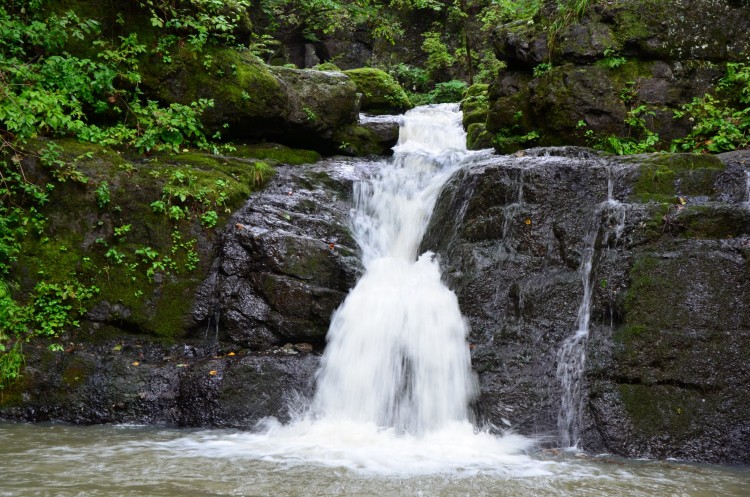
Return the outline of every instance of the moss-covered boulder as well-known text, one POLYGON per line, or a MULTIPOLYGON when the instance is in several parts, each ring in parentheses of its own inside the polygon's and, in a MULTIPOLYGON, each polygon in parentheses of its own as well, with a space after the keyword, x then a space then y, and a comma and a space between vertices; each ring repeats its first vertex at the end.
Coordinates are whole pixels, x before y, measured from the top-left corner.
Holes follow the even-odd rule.
POLYGON ((223 226, 231 212, 243 205, 250 194, 271 177, 274 161, 239 157, 227 157, 198 152, 156 153, 146 157, 131 156, 93 145, 64 140, 52 143, 62 147, 61 162, 50 169, 32 155, 23 164, 30 180, 55 185, 41 213, 47 220, 36 236, 26 237, 11 277, 19 282, 21 294, 33 295, 40 280, 61 286, 70 282, 97 289, 87 306, 89 310, 83 323, 86 331, 95 334, 100 325, 107 324, 172 340, 188 334, 194 325, 190 316, 195 290, 209 268, 217 237, 216 228, 223 226), (69 177, 64 183, 54 180, 62 175, 69 177))
POLYGON ((272 67, 266 65, 248 52, 241 52, 229 49, 207 49, 200 53, 184 48, 171 53, 169 62, 155 56, 143 64, 144 79, 143 85, 147 94, 169 103, 189 104, 200 99, 212 99, 214 104, 204 112, 202 119, 209 133, 220 132, 224 138, 247 138, 273 140, 297 147, 310 148, 323 152, 335 151, 336 145, 332 140, 333 133, 340 127, 356 123, 358 109, 355 85, 345 76, 340 73, 272 67))
POLYGON ((493 33, 495 52, 509 67, 501 72, 490 91, 490 108, 486 129, 493 134, 522 136, 532 132, 539 133, 538 145, 591 145, 592 138, 605 139, 610 136, 640 139, 644 130, 626 123, 626 119, 640 118, 645 126, 659 137, 664 148, 674 139, 686 135, 693 125, 686 119, 675 119, 674 112, 684 104, 712 90, 729 62, 745 61, 750 53, 750 5, 726 0, 703 0, 697 2, 640 0, 636 1, 591 2, 579 18, 557 6, 559 2, 547 2, 533 22, 516 22, 498 27, 493 33), (635 109, 640 109, 635 116, 628 114, 635 109))
POLYGON ((413 107, 403 89, 393 77, 380 69, 371 68, 349 69, 344 72, 356 84, 357 90, 362 96, 361 104, 361 110, 367 112, 375 114, 388 114, 401 113, 413 107))

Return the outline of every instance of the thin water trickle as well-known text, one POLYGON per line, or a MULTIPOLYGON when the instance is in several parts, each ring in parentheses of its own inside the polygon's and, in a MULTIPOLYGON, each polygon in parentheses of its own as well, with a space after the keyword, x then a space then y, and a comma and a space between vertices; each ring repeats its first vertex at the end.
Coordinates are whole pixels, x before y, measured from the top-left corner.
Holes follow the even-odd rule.
POLYGON ((608 168, 607 200, 597 206, 583 241, 583 253, 579 270, 583 287, 583 295, 578 309, 574 332, 563 343, 558 352, 557 378, 561 386, 561 405, 558 417, 558 427, 561 446, 567 448, 578 448, 580 441, 580 434, 583 416, 584 388, 583 384, 586 358, 586 344, 589 336, 593 280, 592 271, 597 239, 602 230, 601 245, 607 249, 615 245, 620 238, 625 226, 625 208, 614 196, 614 181, 612 168, 608 168))

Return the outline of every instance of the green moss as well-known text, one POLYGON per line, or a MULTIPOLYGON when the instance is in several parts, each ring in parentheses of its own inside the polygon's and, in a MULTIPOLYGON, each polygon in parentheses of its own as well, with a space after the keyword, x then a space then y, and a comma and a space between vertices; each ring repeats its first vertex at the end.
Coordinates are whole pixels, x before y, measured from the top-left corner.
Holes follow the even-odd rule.
MULTIPOLYGON (((156 153, 146 159, 128 161, 117 153, 91 145, 62 141, 66 160, 89 153, 78 160, 75 167, 90 180, 85 184, 70 181, 56 184, 43 211, 48 223, 39 235, 25 237, 12 278, 20 283, 22 293, 29 294, 40 279, 54 284, 72 280, 99 288, 100 292, 88 306, 106 301, 111 312, 103 320, 167 338, 185 330, 195 288, 203 280, 213 254, 211 244, 233 210, 244 204, 252 191, 258 187, 256 161, 191 152, 178 154, 156 153), (190 212, 191 218, 174 221, 162 213, 156 213, 150 204, 156 201, 182 206, 190 212), (95 189, 105 178, 109 185, 110 201, 105 207, 97 204, 95 189), (216 211, 218 218, 215 228, 207 228, 200 223, 200 214, 208 210, 216 211), (185 187, 186 197, 184 203, 174 188, 171 196, 163 193, 166 185, 185 187), (131 227, 123 236, 116 237, 113 230, 126 225, 131 227), (152 253, 152 258, 136 253, 147 249, 152 253)), ((49 181, 48 173, 37 166, 27 169, 37 172, 49 181)))
POLYGON ((663 436, 667 434, 671 436, 680 438, 690 429, 692 422, 700 416, 700 404, 702 399, 700 393, 669 385, 620 384, 619 388, 621 400, 634 426, 638 431, 646 436, 663 436))
POLYGON ((333 140, 338 143, 339 149, 342 153, 353 156, 382 155, 388 153, 388 147, 383 144, 375 133, 369 129, 356 125, 350 125, 339 129, 334 133, 333 140))
POLYGON ((628 157, 623 160, 641 164, 639 177, 635 183, 632 198, 637 201, 642 202, 652 201, 673 203, 677 195, 712 195, 714 191, 714 184, 719 175, 726 167, 717 157, 708 155, 678 154, 651 154, 628 157), (676 190, 676 185, 679 180, 680 190, 676 190))
POLYGON ((312 69, 322 71, 341 72, 341 69, 333 63, 331 62, 326 62, 319 64, 315 65, 312 69))
POLYGON ((687 206, 678 213, 674 221, 680 228, 681 235, 689 238, 710 239, 717 239, 734 238, 748 234, 748 215, 744 210, 724 205, 697 205, 695 206, 687 206))
POLYGON ((210 130, 223 130, 223 124, 229 124, 231 133, 231 126, 237 122, 239 116, 251 116, 256 120, 277 118, 283 111, 281 106, 285 100, 282 88, 278 80, 263 63, 248 52, 239 52, 227 49, 207 48, 202 52, 198 53, 186 48, 174 50, 171 63, 164 63, 159 57, 153 56, 143 64, 143 83, 156 95, 168 102, 177 102, 186 105, 201 98, 214 99, 214 107, 206 110, 203 115, 203 120, 210 130))
POLYGON ((476 150, 488 148, 492 148, 494 135, 486 131, 486 127, 484 123, 473 123, 468 125, 467 134, 467 148, 471 150, 476 150))
POLYGON ((307 164, 316 162, 321 159, 321 155, 317 152, 310 150, 290 148, 282 145, 270 143, 264 143, 262 144, 232 144, 237 149, 231 153, 233 156, 275 161, 282 164, 297 165, 307 164))
POLYGON ((63 382, 69 387, 74 387, 82 383, 84 383, 94 370, 94 365, 90 362, 78 356, 75 356, 67 363, 65 369, 63 370, 62 377, 63 382))
POLYGON ((377 114, 385 114, 402 112, 412 107, 412 105, 403 89, 393 77, 382 70, 371 68, 362 68, 343 71, 347 76, 354 81, 358 92, 362 94, 361 110, 377 114))
POLYGON ((660 267, 660 261, 651 255, 640 256, 634 263, 629 274, 630 283, 624 297, 623 304, 626 317, 626 325, 641 332, 645 331, 642 327, 647 323, 657 324, 662 321, 656 318, 661 315, 668 315, 667 309, 664 309, 664 299, 668 296, 672 298, 678 298, 677 292, 679 288, 673 287, 672 283, 661 276, 661 272, 656 270, 660 267))

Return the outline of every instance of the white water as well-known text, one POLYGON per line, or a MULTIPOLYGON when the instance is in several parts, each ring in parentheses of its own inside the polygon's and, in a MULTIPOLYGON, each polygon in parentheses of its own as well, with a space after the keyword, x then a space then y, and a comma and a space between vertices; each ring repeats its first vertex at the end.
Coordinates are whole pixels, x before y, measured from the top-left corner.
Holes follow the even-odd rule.
POLYGON ((574 332, 563 343, 558 353, 557 377, 562 389, 560 410, 558 416, 558 427, 562 448, 578 448, 583 414, 584 388, 583 384, 586 358, 586 344, 589 336, 592 293, 592 271, 595 246, 600 229, 604 228, 602 246, 609 247, 610 236, 614 235, 614 244, 620 237, 625 225, 625 210, 623 205, 613 197, 614 183, 611 169, 608 169, 608 198, 597 207, 585 238, 580 271, 583 287, 583 295, 578 309, 574 332))
POLYGON ((413 109, 402 118, 400 137, 391 162, 385 163, 376 178, 356 185, 352 227, 362 253, 365 273, 333 317, 312 406, 288 426, 269 419, 261 433, 184 440, 185 449, 221 457, 242 457, 282 463, 326 465, 387 474, 418 474, 448 472, 491 472, 515 476, 547 474, 546 463, 534 460, 521 453, 533 444, 531 439, 509 434, 501 438, 476 429, 470 421, 469 403, 476 393, 476 380, 471 368, 466 326, 455 294, 442 283, 438 264, 431 253, 416 254, 439 193, 446 180, 475 153, 467 152, 458 106, 450 104, 413 109))

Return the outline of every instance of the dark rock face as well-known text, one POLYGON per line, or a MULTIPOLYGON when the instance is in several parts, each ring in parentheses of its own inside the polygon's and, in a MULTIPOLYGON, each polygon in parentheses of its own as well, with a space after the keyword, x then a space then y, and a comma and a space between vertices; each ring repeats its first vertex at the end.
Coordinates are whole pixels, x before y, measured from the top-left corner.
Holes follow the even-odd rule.
POLYGON ((639 0, 599 3, 594 1, 580 20, 562 28, 553 35, 544 26, 547 19, 556 15, 556 2, 550 2, 535 23, 513 23, 497 27, 493 35, 495 51, 499 59, 506 61, 509 70, 502 71, 490 90, 490 109, 485 128, 492 133, 520 135, 535 131, 540 134, 538 143, 542 145, 586 145, 585 130, 593 130, 597 136, 628 136, 629 129, 624 122, 628 110, 639 105, 646 105, 652 113, 645 122, 666 143, 687 133, 692 125, 685 120, 674 120, 673 110, 712 89, 723 73, 726 63, 745 60, 750 50, 750 10, 747 3, 718 0, 683 1, 673 0, 658 2, 639 0), (553 62, 550 70, 533 72, 538 65, 553 62), (618 62, 612 63, 613 57, 621 57, 618 62))
POLYGON ((476 403, 479 419, 502 427, 508 420, 517 432, 544 436, 555 445, 561 390, 556 374, 562 342, 574 333, 583 295, 582 264, 587 250, 593 250, 591 274, 591 315, 584 382, 582 446, 593 451, 607 451, 629 456, 672 457, 718 462, 750 462, 750 404, 747 393, 750 380, 747 358, 750 329, 747 307, 750 212, 745 205, 747 154, 727 155, 723 160, 694 156, 640 156, 626 160, 601 157, 586 149, 532 149, 523 156, 490 157, 456 174, 442 193, 421 249, 438 252, 448 285, 455 290, 471 326, 472 362, 480 377, 481 393, 476 403), (616 203, 607 203, 609 185, 616 203))
POLYGON ((212 273, 202 287, 194 315, 198 321, 209 323, 218 320, 218 325, 232 342, 258 350, 290 342, 308 342, 322 347, 331 316, 355 282, 359 269, 356 246, 347 226, 350 206, 351 183, 361 172, 355 171, 355 161, 344 161, 336 165, 330 164, 300 168, 283 168, 264 192, 254 198, 233 217, 223 239, 212 273))
POLYGON ((218 352, 214 346, 198 345, 165 346, 133 338, 124 339, 80 346, 76 350, 63 354, 50 353, 43 348, 27 348, 27 366, 23 380, 4 394, 0 404, 0 413, 4 419, 28 421, 61 421, 78 424, 115 423, 133 423, 250 428, 263 418, 273 416, 283 421, 289 420, 289 410, 297 399, 311 396, 319 357, 312 354, 291 354, 279 350, 266 354, 218 352))
MULTIPOLYGON (((581 445, 587 450, 625 455, 731 463, 750 463, 750 310, 750 218, 748 181, 750 154, 746 151, 716 156, 660 154, 612 158, 582 147, 532 149, 514 156, 477 155, 474 163, 455 174, 442 192, 420 250, 434 250, 471 326, 469 341, 481 389, 475 405, 479 422, 542 436, 545 444, 558 445, 557 423, 562 388, 557 377, 560 347, 576 328, 586 283, 591 289, 589 338, 585 341, 586 360, 581 379, 582 404, 581 445), (590 260, 592 269, 584 283, 582 267, 590 260)), ((113 299, 92 310, 74 346, 55 355, 36 342, 26 345, 27 361, 23 379, 0 396, 0 418, 32 421, 59 420, 76 423, 135 422, 249 428, 267 415, 287 420, 296 399, 310 397, 329 319, 361 271, 348 225, 352 182, 374 173, 380 163, 338 158, 305 167, 281 166, 275 179, 232 217, 220 239, 213 242, 217 255, 193 302, 189 329, 172 335, 172 346, 130 333, 122 325, 127 309, 113 299)))

